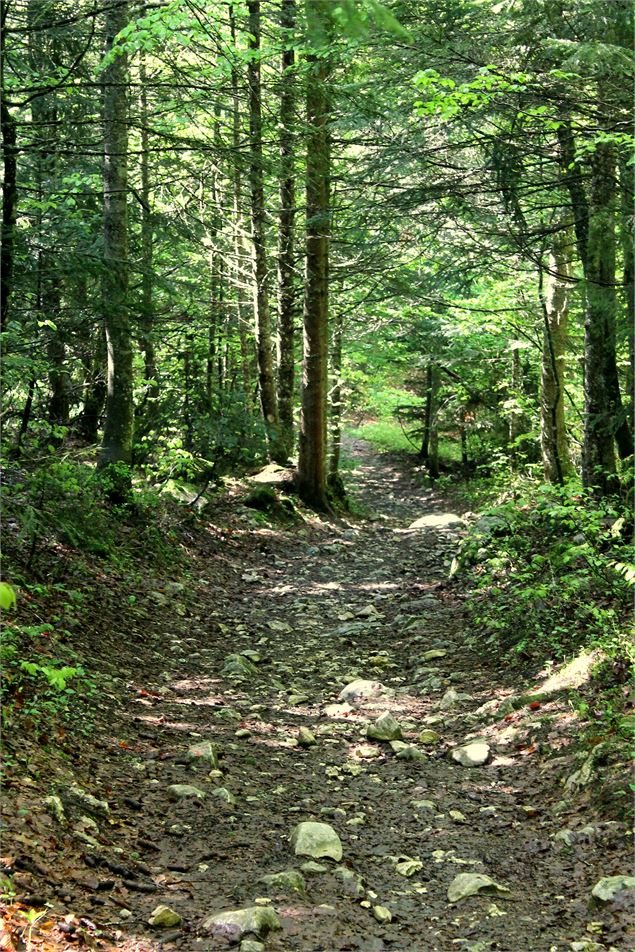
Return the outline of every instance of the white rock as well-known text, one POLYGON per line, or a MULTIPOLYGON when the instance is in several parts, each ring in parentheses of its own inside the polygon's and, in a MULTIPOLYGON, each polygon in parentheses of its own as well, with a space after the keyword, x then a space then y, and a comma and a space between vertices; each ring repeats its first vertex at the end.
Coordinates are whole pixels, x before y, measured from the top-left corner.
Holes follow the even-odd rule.
POLYGON ((354 703, 364 699, 375 698, 387 693, 387 690, 381 682, 361 679, 357 679, 344 687, 339 696, 340 701, 354 703))
POLYGON ((463 873, 456 876, 448 888, 447 895, 449 903, 456 903, 464 899, 483 891, 491 893, 496 892, 504 893, 509 892, 508 888, 498 884, 488 876, 483 874, 467 873, 463 873))
POLYGON ((452 752, 452 759, 461 765, 467 767, 480 766, 486 763, 490 756, 490 748, 485 742, 474 742, 454 749, 452 752))
POLYGON ((367 731, 367 737, 372 740, 389 741, 399 740, 403 738, 403 732, 398 722, 392 714, 387 711, 380 715, 376 721, 368 726, 367 731))
POLYGON ((327 824, 317 822, 305 821, 297 825, 290 837, 290 841, 296 855, 307 856, 317 859, 325 857, 333 858, 337 863, 342 859, 343 851, 340 839, 335 830, 327 824))
POLYGON ((168 928, 180 925, 182 921, 182 917, 172 909, 165 905, 159 905, 153 910, 148 919, 148 923, 152 926, 158 928, 168 928))
POLYGON ((604 902, 611 902, 621 898, 627 891, 635 891, 635 876, 616 875, 618 876, 605 877, 598 881, 592 890, 592 896, 597 900, 604 902))
POLYGON ((253 934, 260 938, 264 938, 270 932, 281 928, 279 920, 274 910, 268 906, 254 906, 243 909, 226 911, 214 914, 206 918, 201 925, 204 930, 211 933, 214 937, 227 939, 230 943, 239 941, 246 935, 253 934))

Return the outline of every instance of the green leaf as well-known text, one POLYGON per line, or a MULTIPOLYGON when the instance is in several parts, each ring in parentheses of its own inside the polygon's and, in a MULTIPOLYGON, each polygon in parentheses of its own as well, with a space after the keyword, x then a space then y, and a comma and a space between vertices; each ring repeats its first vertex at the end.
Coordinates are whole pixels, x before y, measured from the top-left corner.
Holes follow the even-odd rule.
POLYGON ((15 607, 17 603, 16 595, 14 589, 8 583, 0 582, 0 608, 4 611, 8 611, 15 607))

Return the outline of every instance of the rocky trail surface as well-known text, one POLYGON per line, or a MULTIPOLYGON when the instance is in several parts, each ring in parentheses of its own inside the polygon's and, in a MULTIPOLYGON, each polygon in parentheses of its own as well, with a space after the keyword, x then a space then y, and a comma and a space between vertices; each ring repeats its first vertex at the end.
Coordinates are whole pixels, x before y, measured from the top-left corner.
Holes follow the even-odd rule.
POLYGON ((561 784, 563 752, 571 741, 571 712, 560 700, 522 703, 523 693, 541 683, 537 672, 518 673, 466 644, 465 593, 447 578, 463 524, 432 491, 363 444, 356 444, 354 492, 368 510, 368 518, 335 524, 314 520, 283 530, 251 517, 213 516, 208 555, 198 545, 189 583, 164 582, 145 594, 146 618, 121 608, 117 623, 117 665, 131 674, 124 693, 112 692, 106 729, 77 756, 71 780, 51 782, 47 804, 37 803, 28 770, 10 784, 6 824, 14 835, 19 818, 26 819, 17 841, 6 842, 18 889, 71 911, 44 936, 34 927, 31 948, 106 948, 208 952, 233 945, 245 952, 334 952, 338 950, 426 952, 552 952, 633 947, 625 900, 635 881, 612 879, 629 873, 629 849, 623 824, 586 812, 586 800, 561 784))

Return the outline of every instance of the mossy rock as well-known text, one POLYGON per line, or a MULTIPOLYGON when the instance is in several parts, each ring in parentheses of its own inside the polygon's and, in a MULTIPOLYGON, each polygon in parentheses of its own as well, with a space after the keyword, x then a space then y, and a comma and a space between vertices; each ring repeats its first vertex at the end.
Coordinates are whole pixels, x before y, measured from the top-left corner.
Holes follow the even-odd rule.
POLYGON ((275 491, 272 487, 265 485, 253 487, 245 497, 243 501, 246 506, 253 509, 266 512, 277 508, 279 504, 277 495, 275 491))

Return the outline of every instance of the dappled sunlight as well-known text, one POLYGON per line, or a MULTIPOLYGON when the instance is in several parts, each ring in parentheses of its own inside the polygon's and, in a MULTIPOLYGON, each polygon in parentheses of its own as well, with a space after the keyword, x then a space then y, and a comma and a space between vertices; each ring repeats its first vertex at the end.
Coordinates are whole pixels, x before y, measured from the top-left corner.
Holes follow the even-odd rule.
POLYGON ((602 652, 598 650, 584 651, 570 661, 564 664, 555 671, 549 673, 545 680, 537 684, 535 688, 536 693, 553 693, 571 688, 579 688, 590 679, 593 668, 601 661, 604 656, 602 652))
POLYGON ((408 531, 420 529, 437 529, 444 528, 464 522, 462 517, 452 513, 443 512, 445 513, 435 513, 421 517, 410 524, 406 530, 401 531, 408 531))

